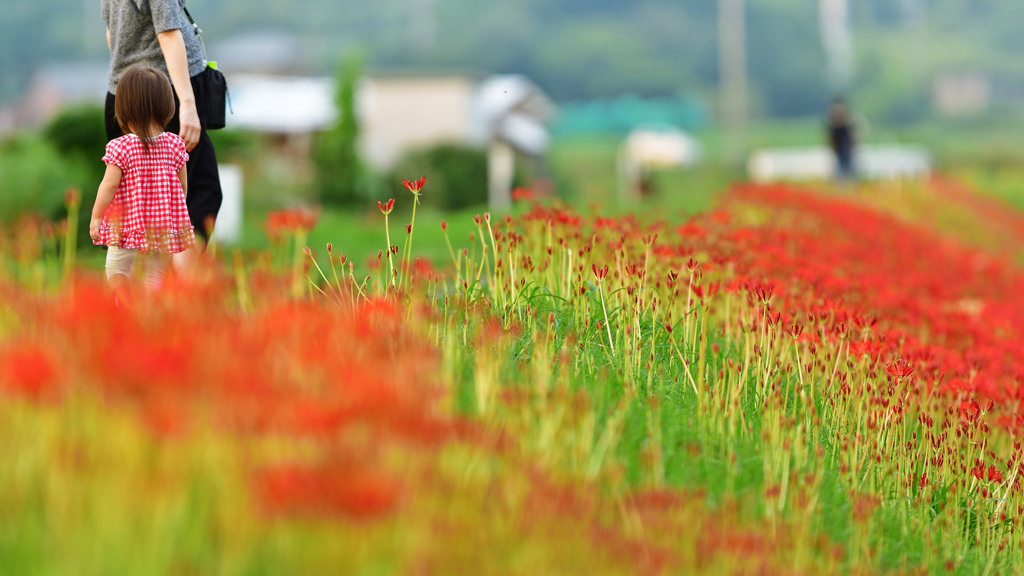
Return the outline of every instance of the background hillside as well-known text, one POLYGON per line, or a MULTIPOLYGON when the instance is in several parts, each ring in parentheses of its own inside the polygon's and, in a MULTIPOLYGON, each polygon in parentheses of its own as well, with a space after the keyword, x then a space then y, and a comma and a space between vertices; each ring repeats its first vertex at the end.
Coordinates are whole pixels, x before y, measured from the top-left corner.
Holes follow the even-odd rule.
MULTIPOLYGON (((645 96, 714 93, 717 75, 716 4, 710 0, 373 0, 189 0, 211 43, 253 29, 285 31, 300 36, 311 71, 328 71, 344 50, 359 47, 375 68, 459 68, 489 72, 526 72, 558 100, 586 99, 630 92, 645 96)), ((937 72, 978 69, 989 74, 1004 102, 1018 100, 1024 89, 1024 39, 1018 29, 1024 18, 1024 4, 1016 0, 859 0, 852 3, 857 62, 855 92, 862 110, 884 122, 898 123, 916 120, 928 110, 929 83, 937 72)), ((755 114, 774 117, 800 116, 819 112, 829 96, 824 79, 824 57, 819 36, 816 0, 747 0, 749 66, 755 114)), ((106 57, 98 0, 13 0, 0 13, 0 101, 21 95, 32 70, 47 62, 106 57)))

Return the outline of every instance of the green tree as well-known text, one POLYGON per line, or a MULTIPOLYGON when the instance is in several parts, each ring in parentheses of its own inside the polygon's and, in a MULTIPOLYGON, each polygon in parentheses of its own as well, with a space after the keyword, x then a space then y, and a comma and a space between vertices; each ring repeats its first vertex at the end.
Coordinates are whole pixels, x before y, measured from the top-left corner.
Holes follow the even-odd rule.
POLYGON ((336 100, 337 118, 333 126, 317 139, 314 152, 314 159, 316 171, 316 184, 320 199, 324 204, 337 205, 351 204, 360 201, 359 186, 363 178, 363 168, 358 152, 359 125, 355 105, 356 91, 362 68, 362 57, 350 55, 344 58, 338 67, 336 100))
POLYGON ((107 141, 104 120, 104 111, 102 107, 92 104, 85 104, 64 109, 48 123, 44 130, 44 138, 63 156, 70 161, 82 162, 97 186, 105 170, 105 166, 101 159, 104 153, 107 141))
MULTIPOLYGON (((85 246, 91 243, 88 232, 90 217, 98 186, 106 170, 106 165, 102 160, 107 142, 103 108, 94 104, 81 104, 64 109, 46 125, 43 131, 43 138, 60 156, 61 162, 75 178, 71 184, 82 192, 82 206, 78 218, 78 246, 85 246)), ((47 215, 59 220, 68 216, 65 207, 62 202, 57 209, 47 215)))
POLYGON ((411 206, 411 202, 404 202, 409 196, 400 185, 402 178, 416 178, 423 175, 428 179, 427 190, 422 197, 423 204, 446 210, 453 210, 485 205, 487 201, 488 174, 486 153, 482 150, 451 144, 443 144, 409 153, 395 166, 386 182, 386 186, 392 197, 403 199, 402 206, 411 206))
MULTIPOLYGON (((47 219, 56 219, 64 216, 64 194, 69 187, 81 187, 88 179, 84 166, 79 162, 67 162, 50 143, 31 135, 24 135, 0 144, 0 224, 9 223, 28 213, 47 219)), ((83 206, 88 205, 83 198, 83 206)))

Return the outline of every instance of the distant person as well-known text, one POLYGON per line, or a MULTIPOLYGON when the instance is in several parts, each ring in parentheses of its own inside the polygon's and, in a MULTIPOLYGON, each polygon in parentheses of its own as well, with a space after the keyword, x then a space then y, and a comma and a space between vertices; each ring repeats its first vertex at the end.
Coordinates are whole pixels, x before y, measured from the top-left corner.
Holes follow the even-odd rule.
POLYGON ((194 233, 186 203, 188 185, 186 163, 189 158, 183 138, 163 130, 174 114, 175 106, 171 85, 162 71, 143 65, 135 65, 126 69, 121 77, 115 105, 115 118, 125 135, 108 142, 103 160, 107 167, 92 211, 89 230, 94 244, 107 246, 106 276, 116 295, 121 299, 136 260, 141 256, 146 262, 145 281, 147 289, 157 290, 162 283, 169 255, 184 252, 194 245, 194 233))
POLYGON ((187 170, 188 182, 188 212, 193 227, 207 241, 223 199, 214 147, 206 131, 208 120, 209 70, 201 39, 184 14, 185 0, 101 0, 102 15, 107 27, 107 41, 111 54, 109 73, 109 91, 106 101, 106 129, 108 140, 113 140, 125 134, 115 116, 115 100, 122 74, 132 64, 143 64, 159 70, 170 79, 174 94, 174 114, 166 126, 166 130, 181 137, 189 154, 187 170))
POLYGON ((831 105, 828 112, 828 122, 829 144, 836 158, 837 172, 837 177, 840 182, 848 182, 854 178, 854 159, 855 137, 848 107, 843 99, 837 99, 831 105))

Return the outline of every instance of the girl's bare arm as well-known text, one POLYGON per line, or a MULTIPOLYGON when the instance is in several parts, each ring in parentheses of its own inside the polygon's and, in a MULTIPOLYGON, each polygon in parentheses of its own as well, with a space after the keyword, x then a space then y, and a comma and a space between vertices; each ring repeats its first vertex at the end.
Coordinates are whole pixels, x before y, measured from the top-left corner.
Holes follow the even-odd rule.
POLYGON ((187 165, 182 165, 177 174, 182 186, 183 191, 187 199, 188 190, 187 175, 187 165))
POLYGON ((98 240, 99 234, 99 227, 102 221, 104 215, 115 195, 123 174, 121 168, 112 164, 107 164, 106 170, 102 181, 99 186, 96 200, 92 212, 90 223, 90 235, 94 241, 98 240))

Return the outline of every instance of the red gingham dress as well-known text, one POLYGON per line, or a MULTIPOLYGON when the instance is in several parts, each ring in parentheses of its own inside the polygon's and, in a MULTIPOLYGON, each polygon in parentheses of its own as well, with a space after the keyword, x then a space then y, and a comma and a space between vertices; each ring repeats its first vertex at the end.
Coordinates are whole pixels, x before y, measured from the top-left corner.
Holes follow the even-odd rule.
POLYGON ((179 253, 194 245, 194 231, 189 218, 184 191, 177 174, 188 158, 184 142, 179 136, 165 132, 150 141, 148 153, 144 148, 141 139, 131 133, 107 143, 103 162, 118 166, 123 174, 115 195, 103 218, 99 231, 99 239, 95 244, 149 252, 179 253))

